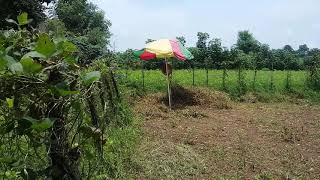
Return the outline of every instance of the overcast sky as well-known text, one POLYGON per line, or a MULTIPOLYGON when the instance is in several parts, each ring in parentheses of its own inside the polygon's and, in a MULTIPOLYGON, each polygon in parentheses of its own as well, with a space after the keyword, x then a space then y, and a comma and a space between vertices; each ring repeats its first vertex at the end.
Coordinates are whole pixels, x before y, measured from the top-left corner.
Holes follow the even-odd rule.
POLYGON ((106 17, 112 22, 111 32, 113 33, 112 44, 115 43, 117 51, 122 51, 128 48, 137 49, 143 48, 146 39, 174 38, 177 36, 185 36, 187 42, 187 46, 195 46, 198 31, 210 33, 210 38, 221 38, 223 45, 229 47, 236 43, 237 33, 240 30, 249 30, 260 42, 269 44, 273 48, 279 48, 289 44, 296 48, 301 44, 306 44, 310 47, 316 47, 320 48, 320 0, 90 0, 106 13, 106 17))

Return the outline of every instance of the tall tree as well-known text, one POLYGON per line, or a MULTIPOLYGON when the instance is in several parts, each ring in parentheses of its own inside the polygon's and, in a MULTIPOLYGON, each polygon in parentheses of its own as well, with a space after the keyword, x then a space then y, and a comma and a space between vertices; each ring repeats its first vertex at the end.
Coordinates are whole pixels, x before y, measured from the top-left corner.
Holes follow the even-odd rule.
POLYGON ((266 44, 262 44, 260 47, 258 52, 256 53, 248 53, 251 55, 252 59, 251 67, 252 67, 254 71, 253 84, 252 83, 253 90, 256 90, 256 83, 258 71, 258 69, 261 69, 262 67, 266 67, 266 65, 270 58, 270 50, 268 45, 266 44))
POLYGON ((198 47, 201 53, 200 59, 198 59, 201 64, 203 65, 206 70, 206 84, 208 87, 209 81, 209 72, 208 70, 209 68, 212 63, 210 63, 208 49, 208 42, 207 42, 209 38, 209 34, 208 33, 198 32, 197 36, 198 34, 197 49, 198 47))
POLYGON ((212 62, 212 64, 216 67, 221 67, 222 58, 223 54, 223 50, 222 46, 221 39, 215 38, 209 42, 208 48, 208 52, 209 58, 212 62))
POLYGON ((225 91, 227 91, 226 81, 227 75, 228 77, 227 70, 229 67, 230 69, 230 65, 232 64, 232 57, 230 52, 228 48, 227 47, 223 47, 222 55, 221 57, 221 61, 220 65, 223 70, 222 81, 222 89, 225 91))
POLYGON ((243 52, 247 54, 251 52, 257 52, 259 49, 260 44, 259 41, 257 41, 249 31, 240 31, 238 34, 238 38, 237 43, 236 45, 238 49, 242 50, 243 52))
POLYGON ((283 51, 284 50, 288 52, 293 53, 294 51, 294 50, 290 45, 286 45, 283 47, 283 51))
POLYGON ((298 55, 301 57, 306 57, 309 51, 309 49, 307 45, 305 44, 301 45, 300 45, 298 50, 297 51, 298 55))
POLYGON ((59 0, 57 4, 56 5, 56 13, 60 20, 65 23, 66 27, 68 30, 77 34, 83 35, 87 34, 89 30, 97 28, 102 31, 106 32, 106 35, 110 35, 109 30, 110 25, 111 25, 110 21, 104 19, 104 12, 98 9, 97 6, 92 3, 91 3, 86 0, 59 0))
POLYGON ((182 44, 183 45, 187 44, 186 43, 186 40, 184 36, 180 36, 175 38, 180 41, 182 44))
POLYGON ((208 59, 207 46, 209 37, 210 37, 208 33, 202 32, 198 32, 197 36, 198 38, 198 40, 196 44, 196 47, 199 49, 200 53, 198 57, 198 59, 196 59, 197 63, 204 64, 208 61, 207 57, 208 59))
POLYGON ((306 65, 308 69, 309 74, 308 81, 308 86, 314 89, 319 90, 320 90, 320 69, 319 71, 320 65, 320 49, 314 48, 309 51, 308 56, 306 60, 306 65))
POLYGON ((74 33, 70 38, 80 49, 80 61, 83 65, 91 62, 95 59, 101 56, 107 52, 107 47, 111 34, 109 28, 111 25, 110 21, 105 19, 104 12, 98 9, 97 6, 91 3, 86 0, 59 0, 56 5, 55 9, 58 17, 65 25, 68 31, 74 33))
POLYGON ((188 50, 193 54, 194 58, 194 59, 191 60, 192 74, 192 85, 195 86, 195 67, 198 65, 196 64, 199 58, 200 56, 201 58, 201 53, 199 49, 200 48, 193 47, 188 48, 188 50))
POLYGON ((209 37, 210 37, 208 33, 204 32, 205 33, 201 32, 198 32, 197 36, 198 38, 198 40, 196 44, 196 47, 202 50, 206 50, 209 37))
POLYGON ((256 68, 258 69, 262 69, 263 67, 267 67, 267 63, 271 57, 270 50, 270 48, 268 44, 262 44, 259 49, 258 53, 257 54, 257 59, 255 59, 256 68))
POLYGON ((295 68, 297 57, 296 59, 295 53, 293 49, 290 45, 285 45, 287 46, 284 46, 281 58, 284 63, 284 68, 287 72, 287 76, 285 82, 285 89, 289 91, 291 91, 291 69, 295 69, 296 67, 295 68))
POLYGON ((156 40, 148 38, 145 42, 146 44, 152 42, 156 40))

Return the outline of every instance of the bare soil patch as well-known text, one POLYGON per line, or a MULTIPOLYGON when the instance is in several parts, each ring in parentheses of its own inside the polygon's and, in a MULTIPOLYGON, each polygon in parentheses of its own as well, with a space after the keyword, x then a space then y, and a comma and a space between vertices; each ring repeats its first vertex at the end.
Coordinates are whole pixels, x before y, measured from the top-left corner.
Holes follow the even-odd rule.
POLYGON ((203 89, 198 89, 191 92, 198 91, 197 95, 202 94, 202 102, 170 110, 159 99, 163 98, 164 94, 154 94, 146 97, 135 106, 135 115, 144 119, 143 130, 143 140, 138 149, 138 154, 134 159, 136 166, 133 176, 140 179, 212 179, 223 178, 228 179, 232 178, 243 179, 319 179, 320 175, 320 106, 303 103, 233 103, 222 93, 210 91, 203 89))

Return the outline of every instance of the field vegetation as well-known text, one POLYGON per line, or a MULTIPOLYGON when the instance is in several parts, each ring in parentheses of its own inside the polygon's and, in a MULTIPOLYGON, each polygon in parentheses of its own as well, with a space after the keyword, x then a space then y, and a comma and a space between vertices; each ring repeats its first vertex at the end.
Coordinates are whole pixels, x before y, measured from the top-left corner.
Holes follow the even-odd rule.
MULTIPOLYGON (((273 49, 255 39, 252 33, 245 30, 239 32, 237 42, 231 47, 223 47, 220 38, 210 38, 210 34, 203 32, 197 33, 198 40, 194 47, 188 47, 195 58, 183 63, 170 58, 170 62, 174 69, 171 78, 173 109, 168 108, 165 77, 158 68, 163 66, 163 60, 141 61, 132 54, 134 50, 129 49, 124 52, 110 51, 111 23, 97 6, 86 0, 31 0, 29 1, 0 1, 0 178, 5 179, 209 179, 314 179, 320 177, 320 162, 319 158, 320 138, 320 50, 316 48, 311 49, 304 43, 295 50, 289 44, 279 49, 273 49)), ((177 35, 180 42, 186 44, 184 36, 177 35)), ((146 43, 155 41, 147 38, 146 43)))
MULTIPOLYGON (((308 88, 307 84, 308 74, 306 71, 292 71, 289 88, 287 84, 287 72, 283 71, 275 71, 261 70, 256 72, 253 70, 246 70, 244 80, 246 87, 247 94, 253 94, 259 97, 262 102, 271 102, 280 98, 279 100, 291 97, 293 98, 308 99, 315 102, 319 100, 319 92, 312 89, 308 88)), ((235 70, 228 71, 227 77, 223 79, 223 70, 208 70, 208 85, 206 78, 206 70, 202 69, 198 69, 193 72, 190 68, 189 70, 177 70, 173 71, 172 82, 186 87, 208 87, 215 90, 224 91, 230 94, 236 100, 240 100, 238 94, 238 72, 235 70), (225 80, 225 85, 222 84, 225 80)), ((125 72, 120 70, 119 76, 124 76, 127 81, 131 82, 135 82, 135 85, 142 89, 144 89, 145 93, 165 92, 166 88, 166 79, 160 70, 148 70, 144 71, 144 79, 142 72, 138 70, 125 72)))

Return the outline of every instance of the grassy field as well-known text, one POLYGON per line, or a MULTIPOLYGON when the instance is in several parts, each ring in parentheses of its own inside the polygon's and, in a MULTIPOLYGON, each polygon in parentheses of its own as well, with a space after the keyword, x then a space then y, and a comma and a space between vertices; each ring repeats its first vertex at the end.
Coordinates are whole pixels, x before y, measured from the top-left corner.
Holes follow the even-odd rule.
MULTIPOLYGON (((166 80, 164 75, 158 70, 145 70, 145 87, 147 91, 155 91, 162 90, 166 88, 166 80)), ((173 82, 188 86, 192 86, 192 70, 177 70, 173 72, 173 82)), ((271 77, 271 71, 258 71, 257 78, 257 90, 269 90, 270 83, 271 77)), ((299 90, 305 90, 306 72, 304 71, 292 71, 292 85, 294 89, 299 90)), ((212 87, 216 89, 222 89, 222 80, 223 70, 209 70, 209 87, 212 87)), ((276 91, 283 91, 285 88, 286 72, 282 71, 274 71, 273 74, 276 91)), ((195 71, 195 86, 206 86, 206 70, 199 69, 195 71)), ((231 90, 237 86, 237 71, 233 70, 229 70, 227 80, 227 88, 231 90)), ((142 72, 138 70, 136 71, 128 71, 128 79, 138 81, 142 83, 142 72)), ((249 70, 246 73, 246 80, 249 90, 251 88, 253 81, 254 72, 249 70)))
MULTIPOLYGON (((320 93, 315 92, 309 89, 306 85, 307 71, 292 71, 291 82, 291 89, 290 93, 286 90, 285 86, 286 84, 287 72, 283 71, 258 71, 257 75, 256 88, 256 92, 261 94, 270 95, 277 95, 290 94, 300 98, 305 98, 312 99, 316 101, 320 100, 320 93), (271 74, 273 74, 274 84, 274 90, 270 90, 271 78, 271 74)), ((166 90, 166 78, 161 71, 157 70, 146 70, 144 73, 144 90, 147 92, 157 92, 166 90)), ((177 83, 183 86, 192 86, 192 70, 175 70, 172 77, 173 83, 177 83)), ((222 80, 223 70, 210 70, 208 75, 209 79, 208 87, 218 90, 222 90, 222 80)), ((226 84, 227 92, 234 95, 237 91, 238 84, 237 74, 237 70, 229 70, 228 75, 226 79, 226 84)), ((140 86, 143 90, 143 84, 142 71, 138 70, 132 71, 133 70, 127 72, 127 74, 123 71, 120 72, 124 78, 130 82, 133 82, 140 86)), ((195 86, 206 86, 206 71, 202 69, 197 69, 199 70, 195 70, 195 86)), ((253 85, 254 71, 248 69, 245 73, 245 80, 248 92, 254 92, 253 85)))

